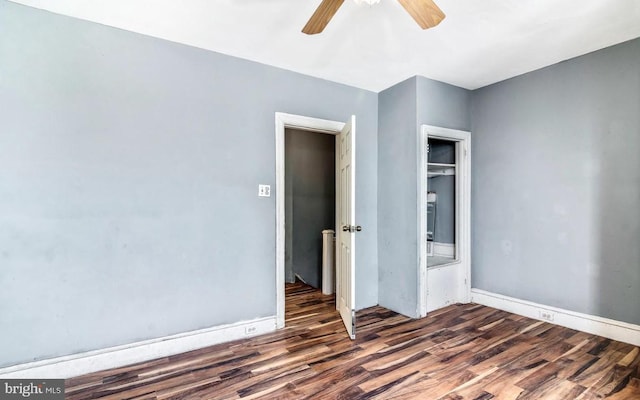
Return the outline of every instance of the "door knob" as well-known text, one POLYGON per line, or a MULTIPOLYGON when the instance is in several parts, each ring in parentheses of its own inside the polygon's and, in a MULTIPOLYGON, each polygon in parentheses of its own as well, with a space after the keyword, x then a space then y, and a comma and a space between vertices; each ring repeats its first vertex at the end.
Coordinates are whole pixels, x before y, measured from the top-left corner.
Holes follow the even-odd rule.
POLYGON ((348 225, 346 225, 342 227, 342 231, 347 232, 351 231, 350 230, 350 226, 348 225))
POLYGON ((359 232, 360 231, 362 231, 362 227, 361 226, 357 226, 356 225, 355 230, 359 232))

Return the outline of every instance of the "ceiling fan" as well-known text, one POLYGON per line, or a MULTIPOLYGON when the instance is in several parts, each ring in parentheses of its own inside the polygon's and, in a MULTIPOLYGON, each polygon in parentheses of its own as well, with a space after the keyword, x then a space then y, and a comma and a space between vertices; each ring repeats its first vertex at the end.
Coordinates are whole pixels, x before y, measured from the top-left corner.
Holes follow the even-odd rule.
MULTIPOLYGON (((445 15, 441 10, 432 0, 397 0, 419 25, 422 29, 426 29, 434 27, 440 23, 445 17, 445 15)), ((322 2, 318 7, 305 26, 302 30, 303 33, 311 35, 322 32, 339 8, 343 4, 344 0, 322 0, 322 2)), ((365 2, 369 4, 377 3, 381 0, 354 0, 358 3, 365 2)))

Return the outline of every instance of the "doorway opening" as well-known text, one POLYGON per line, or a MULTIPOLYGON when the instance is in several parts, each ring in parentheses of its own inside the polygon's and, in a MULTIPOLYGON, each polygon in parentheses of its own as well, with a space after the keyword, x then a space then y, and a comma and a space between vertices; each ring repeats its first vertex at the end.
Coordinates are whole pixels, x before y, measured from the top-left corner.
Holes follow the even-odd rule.
POLYGON ((335 136, 335 193, 335 221, 333 226, 336 227, 335 281, 336 305, 350 338, 355 339, 355 232, 360 231, 361 227, 355 225, 355 115, 345 123, 282 113, 276 113, 275 123, 276 145, 276 314, 277 328, 283 328, 285 323, 286 236, 286 168, 285 155, 286 129, 328 134, 335 136))
POLYGON ((423 125, 419 133, 418 175, 419 255, 419 301, 418 308, 420 316, 426 316, 428 312, 456 303, 466 303, 470 301, 470 132, 423 125))
POLYGON ((333 271, 323 271, 323 266, 335 266, 333 256, 323 264, 323 239, 333 248, 333 235, 335 231, 336 178, 335 157, 335 136, 326 133, 289 128, 285 128, 285 282, 289 284, 300 281, 327 294, 334 294, 334 284, 327 279, 333 277, 333 271), (325 233, 329 238, 323 238, 323 231, 333 231, 325 233))

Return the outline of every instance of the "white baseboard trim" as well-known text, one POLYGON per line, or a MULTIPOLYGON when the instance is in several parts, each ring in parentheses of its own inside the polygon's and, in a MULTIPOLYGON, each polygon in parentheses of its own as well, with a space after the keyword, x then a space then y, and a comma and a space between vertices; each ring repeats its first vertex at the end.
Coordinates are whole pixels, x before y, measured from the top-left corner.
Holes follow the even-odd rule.
POLYGON ((453 244, 437 242, 433 242, 433 255, 435 256, 448 257, 453 258, 455 255, 455 245, 453 244))
POLYGON ((640 326, 610 319, 563 309, 514 298, 474 288, 471 291, 471 302, 510 312, 516 314, 597 335, 638 346, 640 346, 640 326))
POLYGON ((258 335, 276 331, 276 316, 271 317, 261 318, 208 328, 139 342, 61 357, 0 368, 0 378, 5 379, 15 378, 34 379, 64 379, 102 370, 119 367, 181 353, 217 344, 258 335))

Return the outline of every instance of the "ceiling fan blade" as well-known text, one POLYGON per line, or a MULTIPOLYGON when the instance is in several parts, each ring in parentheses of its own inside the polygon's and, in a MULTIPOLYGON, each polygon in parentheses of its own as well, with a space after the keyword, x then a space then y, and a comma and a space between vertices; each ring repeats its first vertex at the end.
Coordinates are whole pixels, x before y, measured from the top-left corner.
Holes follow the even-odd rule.
POLYGON ((343 4, 344 0, 323 0, 302 30, 303 33, 311 35, 322 32, 339 8, 343 4))
POLYGON ((398 0, 399 2, 418 24, 423 30, 437 26, 445 17, 445 15, 439 7, 431 0, 398 0))

